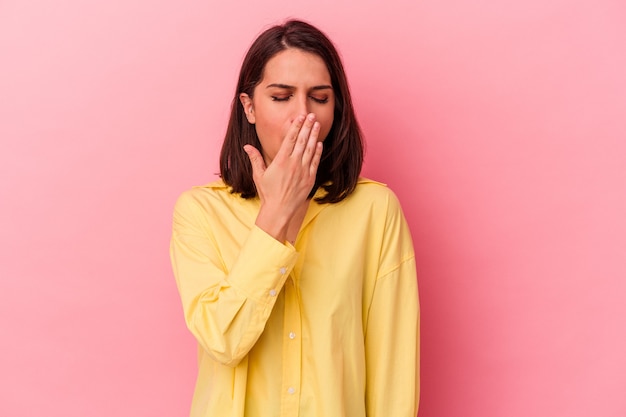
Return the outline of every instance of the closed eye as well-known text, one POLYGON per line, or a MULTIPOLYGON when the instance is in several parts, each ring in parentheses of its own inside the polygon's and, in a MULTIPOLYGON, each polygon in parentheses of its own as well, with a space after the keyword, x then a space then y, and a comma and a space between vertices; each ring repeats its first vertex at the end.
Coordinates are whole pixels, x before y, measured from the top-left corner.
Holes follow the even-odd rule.
POLYGON ((275 96, 271 96, 272 101, 287 101, 294 95, 289 95, 287 96, 281 97, 275 96))
POLYGON ((316 102, 322 104, 324 104, 328 102, 328 97, 322 99, 311 96, 311 99, 316 102))
MULTIPOLYGON (((271 96, 271 100, 274 101, 280 102, 284 102, 288 101, 292 96, 293 98, 293 94, 289 94, 291 95, 283 96, 271 96)), ((321 104, 325 104, 328 102, 329 98, 327 97, 323 98, 319 98, 312 96, 310 96, 311 99, 317 103, 321 104)))

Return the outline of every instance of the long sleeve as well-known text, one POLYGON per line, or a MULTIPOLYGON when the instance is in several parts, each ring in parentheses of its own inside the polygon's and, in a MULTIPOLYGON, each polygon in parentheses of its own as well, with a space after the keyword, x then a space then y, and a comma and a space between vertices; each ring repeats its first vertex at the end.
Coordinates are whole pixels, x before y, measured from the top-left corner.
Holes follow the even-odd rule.
POLYGON ((215 216, 224 216, 228 213, 209 213, 194 197, 192 193, 187 192, 180 197, 175 208, 170 253, 175 277, 183 305, 186 324, 200 344, 215 361, 230 366, 236 366, 247 354, 261 335, 279 293, 297 259, 297 253, 293 247, 281 244, 256 226, 252 225, 247 236, 240 246, 236 243, 225 238, 223 243, 217 239, 229 235, 229 226, 227 222, 216 221, 215 216), (236 253, 232 261, 224 258, 225 252, 236 253))
POLYGON ((368 417, 392 416, 397 417, 415 417, 419 406, 420 385, 419 374, 419 307, 415 260, 409 231, 397 202, 393 197, 389 202, 390 206, 381 255, 380 268, 369 307, 365 339, 366 365, 366 408, 368 417))
POLYGON ((218 416, 238 417, 285 416, 415 417, 419 396, 419 314, 414 253, 410 234, 397 198, 385 185, 361 178, 355 191, 339 204, 310 204, 294 246, 279 242, 254 225, 260 202, 256 199, 244 199, 234 193, 221 181, 194 188, 182 194, 175 207, 171 251, 171 258, 187 325, 199 343, 198 374, 191 413, 195 417, 218 416))

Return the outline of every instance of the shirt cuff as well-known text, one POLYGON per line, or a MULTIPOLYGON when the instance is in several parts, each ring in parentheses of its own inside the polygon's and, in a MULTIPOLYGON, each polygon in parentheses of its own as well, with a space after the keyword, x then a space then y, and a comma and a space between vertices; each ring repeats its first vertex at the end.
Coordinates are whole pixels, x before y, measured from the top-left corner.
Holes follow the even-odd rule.
POLYGON ((294 266, 299 255, 291 244, 284 244, 278 241, 254 224, 246 241, 242 247, 238 258, 229 274, 230 284, 246 294, 252 299, 265 304, 273 304, 294 266))

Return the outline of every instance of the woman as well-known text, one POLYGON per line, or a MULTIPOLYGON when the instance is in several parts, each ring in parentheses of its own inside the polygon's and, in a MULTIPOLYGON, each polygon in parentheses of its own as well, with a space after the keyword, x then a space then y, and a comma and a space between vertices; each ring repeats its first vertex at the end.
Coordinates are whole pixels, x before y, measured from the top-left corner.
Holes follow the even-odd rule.
POLYGON ((191 416, 298 416, 303 417, 416 416, 419 397, 419 314, 413 249, 410 234, 396 197, 385 185, 359 177, 363 156, 362 144, 343 67, 335 47, 321 31, 304 22, 290 21, 267 30, 254 41, 242 65, 221 155, 221 180, 184 192, 175 205, 171 257, 187 325, 199 343, 199 372, 191 409, 191 416))

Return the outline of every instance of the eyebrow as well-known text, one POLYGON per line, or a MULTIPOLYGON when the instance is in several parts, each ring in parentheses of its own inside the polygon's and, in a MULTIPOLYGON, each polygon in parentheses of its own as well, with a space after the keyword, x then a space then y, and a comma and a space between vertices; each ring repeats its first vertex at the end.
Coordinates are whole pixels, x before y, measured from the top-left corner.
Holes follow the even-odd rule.
MULTIPOLYGON (((297 89, 295 88, 297 87, 284 84, 276 83, 274 83, 269 85, 265 88, 270 88, 272 87, 286 89, 297 89)), ((319 90, 332 89, 332 86, 328 85, 318 85, 320 86, 315 86, 310 89, 312 90, 319 90)))

